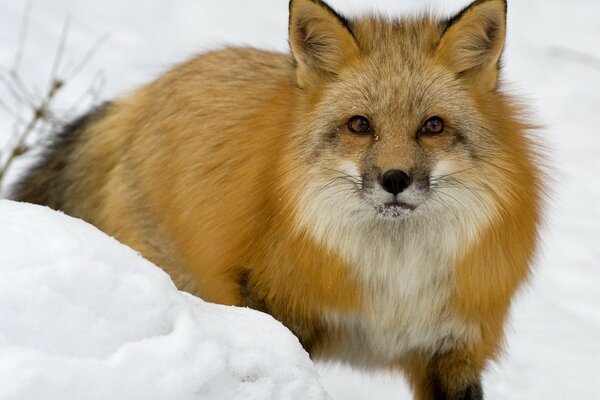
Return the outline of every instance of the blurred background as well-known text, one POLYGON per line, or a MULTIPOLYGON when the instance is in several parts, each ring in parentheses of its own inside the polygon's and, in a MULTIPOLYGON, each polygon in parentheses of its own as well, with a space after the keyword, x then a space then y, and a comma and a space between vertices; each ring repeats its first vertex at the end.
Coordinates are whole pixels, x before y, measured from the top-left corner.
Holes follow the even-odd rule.
MULTIPOLYGON (((490 367, 484 379, 488 399, 600 399, 600 394, 594 384, 600 372, 600 180, 600 2, 596 0, 509 0, 508 33, 503 76, 508 88, 530 106, 532 120, 542 125, 536 133, 548 168, 547 183, 550 193, 539 255, 531 283, 520 293, 514 305, 505 355, 490 367)), ((169 67, 198 53, 228 45, 245 45, 287 52, 287 0, 156 0, 148 3, 132 0, 58 0, 30 1, 0 0, 0 167, 5 166, 18 145, 17 154, 36 143, 38 132, 44 134, 102 101, 123 95, 166 71, 169 67), (26 142, 19 144, 20 136, 33 122, 37 121, 26 142), (42 121, 31 113, 35 110, 47 112, 42 121)), ((407 399, 411 398, 402 378, 382 373, 361 372, 337 365, 319 365, 319 370, 333 399, 407 399)), ((329 0, 329 4, 348 17, 368 10, 393 16, 429 10, 444 17, 463 8, 469 1, 365 0, 329 0)), ((27 163, 23 157, 16 157, 3 181, 3 186, 14 180, 27 163)))

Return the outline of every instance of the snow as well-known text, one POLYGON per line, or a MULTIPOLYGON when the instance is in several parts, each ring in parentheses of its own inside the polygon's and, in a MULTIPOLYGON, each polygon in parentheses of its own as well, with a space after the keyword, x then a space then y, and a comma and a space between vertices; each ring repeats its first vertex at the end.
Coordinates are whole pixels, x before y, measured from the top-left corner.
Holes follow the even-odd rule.
MULTIPOLYGON (((531 283, 516 300, 508 333, 506 354, 493 364, 483 379, 487 399, 600 399, 594 383, 600 374, 600 200, 600 187, 597 183, 600 166, 600 52, 600 2, 596 0, 509 0, 508 35, 504 74, 512 90, 531 104, 534 120, 543 126, 538 132, 539 140, 548 148, 545 159, 549 167, 548 185, 552 194, 542 235, 542 246, 531 283), (580 53, 591 55, 595 61, 581 61, 580 53)), ((64 64, 76 62, 103 33, 111 35, 89 64, 56 100, 56 105, 66 109, 86 90, 95 73, 101 69, 107 79, 102 98, 110 99, 152 79, 173 64, 199 52, 230 43, 286 51, 287 5, 286 0, 261 0, 259 4, 243 0, 222 0, 218 2, 187 0, 162 0, 141 4, 133 0, 105 0, 101 2, 69 0, 49 0, 34 3, 22 73, 26 81, 43 88, 46 84, 64 17, 71 14, 71 31, 64 64)), ((335 365, 318 366, 326 389, 333 399, 371 400, 410 399, 410 394, 403 380, 396 375, 366 373, 335 365)), ((467 5, 468 0, 372 0, 329 0, 330 5, 343 12, 354 13, 366 9, 382 11, 392 15, 427 8, 445 15, 467 5)), ((0 0, 0 65, 11 65, 24 2, 0 0)), ((7 142, 12 119, 0 113, 0 148, 7 142)), ((0 378, 4 375, 5 362, 0 362, 0 378)), ((0 87, 0 99, 7 99, 0 87)), ((38 245, 33 242, 27 247, 33 249, 38 245)))
POLYGON ((0 244, 0 360, 0 400, 51 398, 67 400, 96 399, 256 399, 323 400, 328 399, 308 355, 289 331, 270 316, 248 309, 209 304, 187 293, 179 292, 166 274, 137 253, 84 222, 45 207, 0 200, 0 244))

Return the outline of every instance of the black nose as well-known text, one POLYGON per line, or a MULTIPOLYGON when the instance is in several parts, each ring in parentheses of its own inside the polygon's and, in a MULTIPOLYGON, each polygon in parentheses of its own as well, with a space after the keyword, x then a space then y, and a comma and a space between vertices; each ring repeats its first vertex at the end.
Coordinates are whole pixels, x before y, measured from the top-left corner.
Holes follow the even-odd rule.
POLYGON ((411 182, 411 178, 404 171, 398 170, 389 170, 383 174, 381 181, 381 185, 386 191, 395 195, 405 190, 409 186, 411 182))

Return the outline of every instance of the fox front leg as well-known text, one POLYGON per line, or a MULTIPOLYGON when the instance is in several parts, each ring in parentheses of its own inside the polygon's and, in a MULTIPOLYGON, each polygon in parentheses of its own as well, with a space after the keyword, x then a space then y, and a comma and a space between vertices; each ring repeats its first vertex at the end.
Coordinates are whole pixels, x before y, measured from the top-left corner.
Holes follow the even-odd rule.
POLYGON ((483 368, 484 362, 479 360, 470 353, 461 351, 455 351, 442 354, 428 355, 421 354, 415 355, 403 366, 415 393, 415 400, 484 400, 481 382, 481 372, 483 368))

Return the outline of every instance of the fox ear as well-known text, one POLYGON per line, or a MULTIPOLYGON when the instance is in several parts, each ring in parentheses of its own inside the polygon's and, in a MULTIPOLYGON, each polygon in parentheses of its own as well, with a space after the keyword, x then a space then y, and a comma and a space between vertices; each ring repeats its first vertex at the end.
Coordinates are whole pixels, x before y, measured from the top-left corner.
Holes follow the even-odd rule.
POLYGON ((347 21, 321 0, 291 0, 289 4, 290 13, 289 24, 289 37, 291 49, 297 66, 297 77, 299 86, 303 86, 316 78, 321 78, 336 74, 342 67, 359 54, 359 48, 347 21))
POLYGON ((445 29, 437 49, 437 55, 456 73, 469 78, 477 85, 489 90, 494 89, 497 85, 500 57, 503 51, 506 33, 506 15, 507 7, 506 0, 477 0, 445 23, 445 29))

